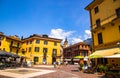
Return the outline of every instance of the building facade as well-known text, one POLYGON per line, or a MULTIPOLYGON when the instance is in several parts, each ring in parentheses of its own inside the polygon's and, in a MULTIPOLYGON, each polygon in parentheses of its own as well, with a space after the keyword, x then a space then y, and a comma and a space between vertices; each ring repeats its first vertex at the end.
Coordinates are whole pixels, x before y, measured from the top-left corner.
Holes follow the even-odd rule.
POLYGON ((17 54, 25 58, 27 62, 28 61, 33 61, 35 65, 36 64, 53 64, 53 62, 58 61, 60 59, 61 53, 60 48, 60 44, 62 40, 61 39, 57 39, 48 37, 48 35, 40 35, 34 34, 27 38, 22 39, 22 40, 15 36, 6 36, 2 34, 0 34, 0 49, 3 50, 8 51, 6 52, 11 52, 15 54, 17 54))
POLYGON ((16 36, 8 36, 4 35, 1 31, 0 36, 0 50, 5 50, 3 51, 11 52, 15 54, 16 54, 20 53, 21 49, 21 40, 16 36))
MULTIPOLYGON (((69 46, 65 48, 63 48, 63 55, 65 60, 69 61, 71 61, 69 62, 74 61, 72 62, 77 61, 79 62, 80 59, 76 60, 74 60, 74 57, 79 56, 83 56, 84 57, 90 55, 91 51, 90 52, 90 47, 87 43, 83 42, 80 42, 69 46), (68 59, 69 60, 67 60, 67 59, 68 59)), ((83 62, 83 57, 82 60, 83 62)))
POLYGON ((97 55, 101 54, 101 56, 107 56, 112 55, 116 53, 120 53, 120 49, 118 48, 120 48, 118 44, 120 41, 120 0, 93 0, 85 9, 89 11, 90 16, 91 28, 92 35, 93 45, 93 50, 94 54, 99 54, 97 55), (102 53, 103 52, 105 53, 102 53))

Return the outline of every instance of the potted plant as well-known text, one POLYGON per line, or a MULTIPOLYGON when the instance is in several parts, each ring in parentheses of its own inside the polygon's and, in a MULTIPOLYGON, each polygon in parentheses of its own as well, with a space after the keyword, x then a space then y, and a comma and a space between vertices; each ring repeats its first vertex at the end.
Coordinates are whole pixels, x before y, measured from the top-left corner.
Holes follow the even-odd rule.
POLYGON ((79 70, 82 70, 83 66, 83 64, 82 63, 78 64, 80 65, 79 70))
POLYGON ((105 66, 103 65, 99 65, 98 69, 99 67, 99 70, 100 73, 98 74, 103 74, 103 73, 105 70, 105 66))

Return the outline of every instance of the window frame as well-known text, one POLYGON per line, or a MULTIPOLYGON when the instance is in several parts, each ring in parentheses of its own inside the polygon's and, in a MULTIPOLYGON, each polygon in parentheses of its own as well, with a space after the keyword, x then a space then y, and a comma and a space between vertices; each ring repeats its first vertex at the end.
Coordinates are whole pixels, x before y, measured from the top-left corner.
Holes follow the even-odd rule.
POLYGON ((40 39, 36 39, 36 44, 40 44, 40 39))
POLYGON ((54 42, 54 46, 57 46, 57 42, 54 42))
POLYGON ((39 47, 35 47, 34 50, 35 52, 39 52, 40 48, 39 47))
POLYGON ((44 40, 44 45, 47 45, 48 43, 48 41, 46 40, 44 40))
POLYGON ((99 11, 99 9, 97 5, 94 9, 94 13, 97 14, 99 11))
POLYGON ((98 44, 103 44, 103 39, 102 32, 100 33, 98 33, 98 44))
POLYGON ((27 52, 31 52, 31 47, 29 47, 29 51, 27 52))
POLYGON ((116 14, 119 19, 120 17, 120 7, 116 9, 116 14))
POLYGON ((96 22, 96 26, 97 28, 101 26, 101 22, 100 19, 97 19, 96 22))

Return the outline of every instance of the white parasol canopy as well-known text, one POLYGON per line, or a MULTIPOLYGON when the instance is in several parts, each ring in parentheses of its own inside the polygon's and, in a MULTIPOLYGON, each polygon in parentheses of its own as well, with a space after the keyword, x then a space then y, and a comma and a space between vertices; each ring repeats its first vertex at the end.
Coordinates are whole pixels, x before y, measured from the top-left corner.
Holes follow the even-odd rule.
POLYGON ((117 54, 109 56, 105 56, 102 58, 120 58, 120 54, 117 54))

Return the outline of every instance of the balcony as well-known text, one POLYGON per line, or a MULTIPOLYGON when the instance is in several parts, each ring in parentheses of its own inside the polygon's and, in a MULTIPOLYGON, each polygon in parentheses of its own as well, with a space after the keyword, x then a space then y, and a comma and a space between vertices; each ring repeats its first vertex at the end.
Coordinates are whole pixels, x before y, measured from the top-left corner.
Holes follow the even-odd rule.
POLYGON ((20 45, 14 44, 10 44, 10 47, 15 48, 19 48, 20 50, 20 45))
POLYGON ((102 20, 101 19, 100 26, 98 26, 95 24, 91 26, 91 28, 92 32, 96 32, 96 31, 101 29, 105 29, 107 23, 108 24, 112 24, 110 25, 114 26, 114 22, 118 20, 120 20, 120 19, 119 15, 115 14, 114 14, 110 16, 109 16, 106 18, 102 20))

